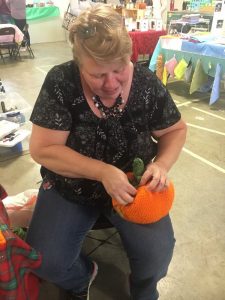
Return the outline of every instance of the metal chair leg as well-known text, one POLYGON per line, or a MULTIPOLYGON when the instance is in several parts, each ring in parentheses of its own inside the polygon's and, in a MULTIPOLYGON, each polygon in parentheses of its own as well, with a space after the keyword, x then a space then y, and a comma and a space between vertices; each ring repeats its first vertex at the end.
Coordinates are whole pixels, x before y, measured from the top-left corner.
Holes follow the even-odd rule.
POLYGON ((0 49, 0 56, 3 61, 4 65, 5 63, 4 56, 3 55, 0 49))

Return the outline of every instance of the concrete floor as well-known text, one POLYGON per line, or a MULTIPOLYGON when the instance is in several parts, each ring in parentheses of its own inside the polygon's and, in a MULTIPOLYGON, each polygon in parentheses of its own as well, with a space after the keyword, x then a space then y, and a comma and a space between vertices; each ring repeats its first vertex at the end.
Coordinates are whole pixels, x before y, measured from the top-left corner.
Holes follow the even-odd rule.
MULTIPOLYGON (((168 87, 189 127, 187 141, 179 160, 171 171, 170 176, 174 181, 176 189, 176 198, 171 213, 177 242, 173 259, 167 277, 159 283, 160 300, 225 300, 225 182, 225 93, 223 92, 219 101, 211 107, 208 105, 209 99, 209 94, 196 93, 190 96, 188 92, 188 86, 181 82, 171 82, 168 87)), ((128 290, 127 277, 129 269, 126 257, 121 245, 119 237, 114 229, 91 232, 91 238, 87 238, 84 248, 99 263, 99 274, 91 289, 91 299, 100 300, 128 300, 128 290), (106 238, 111 236, 108 242, 102 245, 96 238, 106 238)), ((32 46, 35 56, 33 60, 28 58, 22 53, 23 58, 21 62, 8 62, 4 65, 0 61, 0 76, 7 92, 17 92, 32 106, 35 100, 46 73, 53 65, 63 62, 71 58, 71 51, 66 43, 37 44, 32 46)), ((1 182, 10 196, 31 188, 38 188, 40 178, 38 165, 32 161, 29 154, 27 140, 23 144, 23 153, 13 158, 7 155, 2 155, 0 150, 0 166, 1 182)), ((50 284, 44 283, 41 289, 40 300, 63 300, 57 288, 50 284)))

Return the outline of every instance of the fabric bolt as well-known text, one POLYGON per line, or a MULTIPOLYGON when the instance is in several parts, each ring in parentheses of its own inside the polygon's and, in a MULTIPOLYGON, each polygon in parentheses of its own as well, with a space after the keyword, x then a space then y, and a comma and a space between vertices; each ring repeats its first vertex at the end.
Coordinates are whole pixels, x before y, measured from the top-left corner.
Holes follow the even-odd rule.
POLYGON ((162 81, 165 86, 167 85, 168 77, 169 75, 167 70, 164 64, 163 72, 162 81))
POLYGON ((157 58, 160 54, 162 49, 161 46, 160 39, 157 43, 151 58, 149 66, 149 68, 153 73, 156 69, 157 58))
POLYGON ((205 73, 200 59, 198 59, 193 75, 190 87, 190 94, 191 94, 198 90, 203 84, 207 82, 208 78, 208 75, 205 73))
POLYGON ((177 60, 175 56, 174 55, 171 59, 165 62, 165 66, 167 71, 171 77, 174 77, 174 70, 177 64, 178 64, 177 60))
POLYGON ((202 85, 201 86, 198 90, 200 92, 204 93, 211 92, 213 84, 214 78, 214 77, 208 75, 208 78, 206 82, 202 85))
POLYGON ((39 278, 30 272, 40 266, 41 262, 41 258, 39 254, 24 241, 22 240, 11 231, 9 227, 9 221, 7 213, 4 206, 0 200, 0 230, 5 240, 5 246, 2 246, 0 250, 0 300, 37 300, 39 292, 39 278))
POLYGON ((180 51, 182 42, 181 38, 180 40, 173 36, 169 36, 167 35, 165 36, 160 36, 160 37, 150 60, 149 69, 154 72, 156 69, 157 58, 160 54, 164 53, 165 49, 171 49, 180 51))
MULTIPOLYGON (((138 64, 134 69, 133 81, 128 101, 120 116, 105 119, 97 117, 89 107, 82 91, 79 69, 73 64, 75 63, 71 61, 52 68, 49 72, 42 87, 33 111, 31 115, 31 120, 34 124, 48 128, 58 130, 65 130, 70 131, 66 145, 80 153, 116 166, 126 172, 131 171, 134 158, 141 157, 145 165, 156 155, 156 145, 151 137, 151 131, 165 128, 176 123, 180 118, 180 114, 166 88, 149 69, 138 64)), ((100 182, 92 180, 73 178, 64 178, 42 167, 41 172, 44 182, 49 185, 53 185, 60 194, 68 200, 77 202, 84 205, 95 206, 104 206, 111 207, 111 199, 100 182)))
POLYGON ((188 64, 184 58, 182 58, 176 66, 174 70, 174 74, 178 80, 182 79, 185 73, 186 69, 188 65, 188 64))
POLYGON ((220 64, 217 64, 216 69, 214 80, 211 93, 209 104, 211 105, 215 103, 220 97, 220 87, 221 75, 221 71, 222 69, 220 64))
POLYGON ((193 73, 193 65, 191 60, 190 60, 184 74, 184 80, 186 83, 190 83, 192 79, 193 73))
POLYGON ((162 54, 160 54, 157 59, 156 70, 156 75, 162 82, 163 77, 164 63, 164 59, 162 54))

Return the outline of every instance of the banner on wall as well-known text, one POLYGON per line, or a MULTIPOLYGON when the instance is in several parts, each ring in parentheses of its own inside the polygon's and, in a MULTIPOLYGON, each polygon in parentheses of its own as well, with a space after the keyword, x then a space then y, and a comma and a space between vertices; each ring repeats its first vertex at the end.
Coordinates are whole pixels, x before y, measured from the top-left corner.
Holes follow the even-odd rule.
POLYGON ((224 31, 225 25, 225 0, 216 0, 215 3, 215 7, 213 19, 211 33, 217 35, 225 35, 225 29, 224 31))

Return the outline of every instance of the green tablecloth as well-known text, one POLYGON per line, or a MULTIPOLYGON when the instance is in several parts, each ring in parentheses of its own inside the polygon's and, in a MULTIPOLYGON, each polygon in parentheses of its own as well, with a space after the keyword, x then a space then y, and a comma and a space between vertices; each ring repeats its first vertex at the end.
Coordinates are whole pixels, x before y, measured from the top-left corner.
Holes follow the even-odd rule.
POLYGON ((33 20, 41 19, 46 18, 56 17, 60 15, 60 11, 58 7, 56 6, 48 6, 46 7, 27 7, 26 10, 26 18, 28 21, 33 20))

